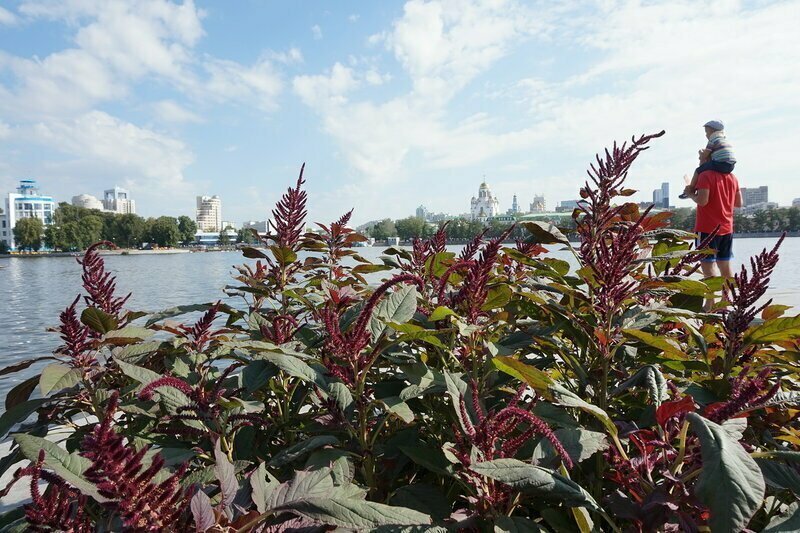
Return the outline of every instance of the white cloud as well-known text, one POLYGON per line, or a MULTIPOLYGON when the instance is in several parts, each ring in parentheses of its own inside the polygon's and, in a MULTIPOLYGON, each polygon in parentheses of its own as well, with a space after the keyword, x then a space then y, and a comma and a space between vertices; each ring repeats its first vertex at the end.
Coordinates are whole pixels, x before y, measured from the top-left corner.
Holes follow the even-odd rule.
POLYGON ((185 168, 192 163, 194 157, 190 149, 184 142, 160 133, 131 124, 100 111, 91 111, 71 120, 40 122, 26 129, 25 138, 29 141, 46 145, 66 155, 68 159, 57 164, 42 162, 36 173, 52 182, 67 176, 72 186, 63 188, 62 196, 67 198, 75 186, 74 179, 94 189, 109 185, 108 181, 123 182, 125 187, 129 188, 140 207, 147 206, 151 212, 173 213, 183 205, 191 205, 192 191, 184 176, 185 168))
POLYGON ((16 15, 10 11, 0 6, 0 25, 12 25, 17 24, 18 20, 16 15))
MULTIPOLYGON (((343 155, 362 179, 385 185, 401 182, 413 188, 409 171, 451 176, 454 169, 471 168, 478 173, 488 161, 507 170, 492 177, 510 204, 511 187, 518 188, 521 196, 545 191, 551 203, 574 196, 593 153, 634 134, 668 130, 636 167, 633 186, 643 189, 643 198, 662 181, 676 181, 696 164, 694 155, 704 140, 699 125, 715 116, 725 120, 741 161, 737 167, 742 182, 771 183, 773 191, 781 185, 778 176, 792 175, 792 164, 767 155, 764 147, 800 143, 800 103, 795 94, 800 81, 800 47, 792 47, 800 3, 792 1, 751 6, 734 2, 604 3, 539 10, 536 16, 515 2, 409 1, 391 29, 370 36, 367 44, 384 44, 410 77, 411 89, 384 102, 362 99, 351 85, 346 92, 332 88, 342 84, 330 75, 295 79, 295 91, 320 114, 324 129, 340 144, 343 155), (534 56, 515 78, 492 86, 490 91, 476 90, 474 98, 491 99, 493 109, 504 105, 508 110, 464 118, 454 99, 464 102, 464 88, 529 39, 535 41, 527 48, 560 50, 556 55, 534 56), (544 176, 559 176, 546 184, 544 176), (527 174, 531 185, 522 185, 527 174)), ((351 61, 350 79, 369 83, 379 81, 370 71, 358 73, 359 63, 351 61)), ((800 195, 800 185, 792 184, 794 197, 800 195)))
POLYGON ((263 111, 271 111, 277 108, 277 98, 282 89, 283 83, 269 60, 265 58, 248 67, 232 61, 209 58, 205 64, 205 69, 209 75, 209 79, 203 82, 201 92, 220 102, 231 101, 243 104, 250 104, 254 105, 263 111))
POLYGON ((92 111, 69 121, 53 121, 34 125, 32 132, 34 139, 54 147, 65 153, 81 158, 92 159, 108 164, 127 168, 132 175, 138 176, 145 181, 147 186, 173 186, 183 181, 183 171, 193 160, 193 156, 188 146, 181 141, 153 131, 130 124, 101 111, 92 111))
POLYGON ((359 83, 355 77, 353 69, 344 66, 336 62, 328 75, 303 75, 295 77, 293 81, 294 90, 307 105, 317 108, 328 108, 332 106, 343 104, 347 102, 346 94, 358 87, 359 83))
POLYGON ((353 100, 350 93, 360 87, 361 81, 375 86, 393 79, 370 66, 363 74, 336 62, 328 75, 299 76, 294 79, 294 89, 304 102, 321 113, 324 129, 338 141, 347 160, 357 172, 372 183, 390 183, 403 177, 403 162, 413 153, 419 154, 433 167, 463 167, 503 151, 517 149, 524 145, 524 135, 514 134, 493 137, 481 130, 487 121, 448 126, 446 107, 455 94, 507 52, 512 44, 544 29, 543 17, 535 17, 515 2, 501 0, 481 2, 454 1, 426 2, 411 0, 405 4, 403 16, 392 24, 392 31, 370 36, 370 43, 383 42, 405 69, 412 82, 412 90, 382 103, 353 100))
POLYGON ((252 104, 265 111, 277 109, 277 98, 282 86, 280 74, 273 68, 270 58, 287 63, 303 61, 298 49, 276 54, 267 53, 253 65, 247 65, 206 55, 198 57, 194 49, 204 34, 202 20, 205 14, 190 1, 178 4, 163 0, 152 0, 144 3, 131 0, 108 2, 97 0, 72 0, 65 2, 37 0, 23 3, 19 9, 22 14, 32 19, 43 18, 66 22, 70 28, 75 28, 74 41, 75 47, 53 53, 42 59, 27 59, 0 53, 0 72, 6 68, 13 73, 13 83, 5 87, 0 84, 0 109, 19 110, 19 115, 68 115, 87 111, 97 104, 126 96, 133 85, 144 80, 163 82, 194 98, 221 103, 231 100, 252 104))
POLYGON ((153 104, 154 112, 159 119, 166 122, 183 123, 202 123, 204 119, 195 113, 188 110, 172 100, 163 100, 153 104))
POLYGON ((313 37, 315 40, 319 40, 323 38, 322 30, 320 26, 315 24, 311 28, 312 33, 313 37))
POLYGON ((350 14, 348 17, 348 21, 351 21, 349 22, 354 23, 358 21, 360 17, 360 15, 358 14, 350 14))
POLYGON ((301 50, 295 47, 293 47, 288 50, 284 52, 271 52, 269 55, 270 59, 272 59, 277 62, 289 65, 294 64, 301 64, 304 60, 301 50))
POLYGON ((0 139, 8 138, 10 136, 11 130, 10 126, 4 122, 0 121, 0 139))

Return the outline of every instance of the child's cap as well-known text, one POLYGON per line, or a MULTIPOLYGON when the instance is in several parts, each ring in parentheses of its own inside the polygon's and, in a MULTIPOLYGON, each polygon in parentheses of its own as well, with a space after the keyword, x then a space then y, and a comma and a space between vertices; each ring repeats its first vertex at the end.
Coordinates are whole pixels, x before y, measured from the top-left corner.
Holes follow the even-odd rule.
POLYGON ((724 130, 724 125, 722 121, 716 120, 711 120, 704 124, 704 127, 708 127, 714 130, 715 130, 719 131, 724 130))

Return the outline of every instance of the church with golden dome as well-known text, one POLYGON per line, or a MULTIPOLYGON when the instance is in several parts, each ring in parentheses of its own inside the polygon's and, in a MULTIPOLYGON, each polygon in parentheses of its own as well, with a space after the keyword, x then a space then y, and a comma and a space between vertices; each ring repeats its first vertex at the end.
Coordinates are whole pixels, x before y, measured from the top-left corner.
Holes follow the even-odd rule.
POLYGON ((499 207, 499 200, 494 196, 485 181, 480 185, 477 197, 473 196, 471 200, 471 208, 470 212, 472 220, 477 220, 483 222, 490 218, 500 214, 499 207))

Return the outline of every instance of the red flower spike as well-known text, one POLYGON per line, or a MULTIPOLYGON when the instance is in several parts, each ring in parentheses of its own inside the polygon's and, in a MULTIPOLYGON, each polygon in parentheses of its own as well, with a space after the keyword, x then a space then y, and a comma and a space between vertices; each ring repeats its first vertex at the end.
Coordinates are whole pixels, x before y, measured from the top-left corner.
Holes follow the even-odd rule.
POLYGON ((117 246, 108 241, 101 241, 89 246, 82 258, 76 258, 83 269, 82 279, 84 288, 88 294, 84 298, 87 305, 96 307, 118 319, 123 306, 130 296, 120 297, 115 297, 116 278, 106 271, 103 258, 96 250, 103 245, 116 250, 117 246))
POLYGON ((270 224, 275 231, 275 235, 268 235, 267 239, 271 240, 280 246, 294 250, 298 248, 305 222, 307 193, 302 188, 305 182, 303 178, 305 163, 303 163, 295 188, 289 188, 281 198, 272 212, 273 218, 270 224))

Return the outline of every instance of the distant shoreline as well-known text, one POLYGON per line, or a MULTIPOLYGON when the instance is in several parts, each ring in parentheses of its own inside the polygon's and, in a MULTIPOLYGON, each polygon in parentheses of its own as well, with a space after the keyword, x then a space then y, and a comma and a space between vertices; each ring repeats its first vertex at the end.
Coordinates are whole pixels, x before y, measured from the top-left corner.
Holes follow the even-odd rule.
MULTIPOLYGON (((120 255, 163 255, 193 253, 236 251, 237 247, 227 247, 223 248, 170 248, 150 250, 128 249, 100 250, 101 255, 115 256, 120 255)), ((83 255, 83 252, 41 252, 43 253, 0 254, 0 258, 36 258, 59 257, 74 257, 83 255)), ((749 232, 733 234, 736 239, 764 238, 779 238, 783 232, 749 232)), ((472 239, 451 239, 447 241, 447 245, 463 245, 469 243, 472 239)), ((786 237, 800 237, 800 231, 786 233, 786 237)), ((399 246, 410 246, 411 241, 401 241, 399 246)), ((391 246, 391 244, 376 244, 369 247, 384 247, 391 246)), ((579 242, 576 238, 570 236, 570 242, 579 242)), ((513 244, 515 241, 506 241, 505 244, 513 244)))

